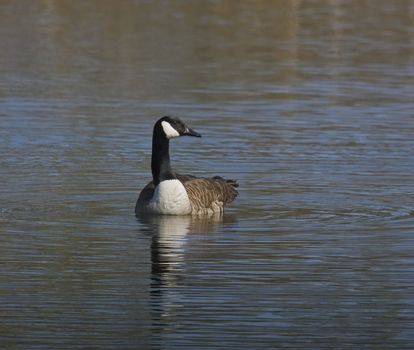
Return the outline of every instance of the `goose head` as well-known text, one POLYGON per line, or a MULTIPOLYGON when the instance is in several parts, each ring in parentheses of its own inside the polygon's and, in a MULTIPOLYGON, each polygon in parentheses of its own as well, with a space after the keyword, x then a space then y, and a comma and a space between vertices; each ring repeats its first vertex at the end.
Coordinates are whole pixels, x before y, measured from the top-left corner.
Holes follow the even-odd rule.
POLYGON ((186 136, 201 137, 201 135, 192 129, 187 126, 181 119, 175 117, 165 116, 157 121, 153 130, 162 135, 166 138, 169 139, 182 136, 186 136))

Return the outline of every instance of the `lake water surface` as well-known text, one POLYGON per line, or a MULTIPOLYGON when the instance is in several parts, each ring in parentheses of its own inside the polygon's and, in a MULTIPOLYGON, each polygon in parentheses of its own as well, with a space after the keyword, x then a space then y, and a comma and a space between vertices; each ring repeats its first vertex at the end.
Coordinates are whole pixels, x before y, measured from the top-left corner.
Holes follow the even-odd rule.
POLYGON ((414 340, 414 6, 412 1, 165 1, 0 1, 0 349, 413 349, 414 340), (220 175, 240 181, 240 195, 221 220, 184 217, 134 218, 134 205, 140 190, 150 180, 151 130, 157 118, 169 114, 181 117, 204 137, 173 140, 171 157, 176 170, 202 176, 220 175))

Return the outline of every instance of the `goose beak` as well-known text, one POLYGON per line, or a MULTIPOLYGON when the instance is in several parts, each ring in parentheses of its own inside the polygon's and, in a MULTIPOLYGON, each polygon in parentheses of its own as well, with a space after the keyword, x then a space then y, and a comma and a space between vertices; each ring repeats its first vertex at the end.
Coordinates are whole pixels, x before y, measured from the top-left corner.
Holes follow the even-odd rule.
POLYGON ((200 135, 199 133, 195 131, 190 128, 187 127, 184 133, 183 132, 183 136, 190 136, 197 137, 201 137, 201 133, 200 135))

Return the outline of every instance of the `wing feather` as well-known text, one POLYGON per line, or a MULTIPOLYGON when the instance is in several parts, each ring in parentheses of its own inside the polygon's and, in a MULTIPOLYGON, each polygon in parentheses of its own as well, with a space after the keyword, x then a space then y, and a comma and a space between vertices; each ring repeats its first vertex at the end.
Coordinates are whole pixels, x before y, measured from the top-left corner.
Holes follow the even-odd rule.
POLYGON ((144 187, 139 196, 136 205, 135 209, 135 213, 137 214, 145 210, 145 206, 149 203, 153 196, 155 187, 153 183, 153 181, 151 181, 144 187))
POLYGON ((216 177, 214 178, 195 178, 183 183, 189 197, 193 209, 193 213, 197 213, 206 211, 214 211, 212 212, 223 211, 224 206, 230 203, 237 197, 238 193, 235 187, 238 184, 234 181, 230 182, 221 178, 216 177))

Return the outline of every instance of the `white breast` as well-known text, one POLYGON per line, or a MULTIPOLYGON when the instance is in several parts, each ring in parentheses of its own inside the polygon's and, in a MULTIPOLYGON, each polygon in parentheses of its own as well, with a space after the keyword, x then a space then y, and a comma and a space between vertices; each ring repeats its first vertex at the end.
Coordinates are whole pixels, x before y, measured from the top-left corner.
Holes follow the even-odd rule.
POLYGON ((155 188, 153 197, 149 203, 148 208, 151 212, 160 214, 181 215, 191 214, 191 205, 185 188, 181 182, 175 178, 171 180, 164 180, 155 188))

